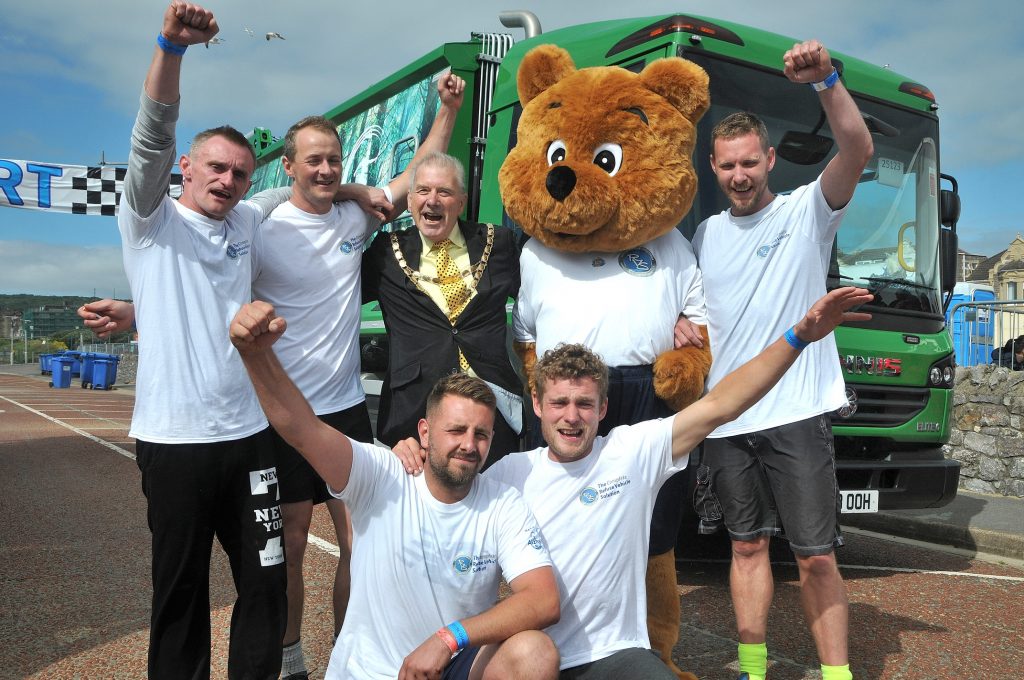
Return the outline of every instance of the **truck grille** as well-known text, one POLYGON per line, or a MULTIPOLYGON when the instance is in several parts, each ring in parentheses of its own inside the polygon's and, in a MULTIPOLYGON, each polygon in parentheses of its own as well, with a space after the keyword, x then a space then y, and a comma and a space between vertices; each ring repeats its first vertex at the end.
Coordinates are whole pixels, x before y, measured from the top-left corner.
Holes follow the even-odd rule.
POLYGON ((832 425, 848 426, 895 427, 908 422, 924 409, 927 404, 930 390, 923 388, 892 387, 868 385, 848 385, 847 389, 856 391, 856 411, 851 417, 842 418, 835 412, 830 414, 832 425))

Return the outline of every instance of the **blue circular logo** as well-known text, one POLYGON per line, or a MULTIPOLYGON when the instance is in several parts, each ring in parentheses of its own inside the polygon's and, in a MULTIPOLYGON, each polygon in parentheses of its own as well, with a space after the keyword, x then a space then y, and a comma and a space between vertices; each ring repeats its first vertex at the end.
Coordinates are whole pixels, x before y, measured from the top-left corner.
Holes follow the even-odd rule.
POLYGON ((353 245, 350 241, 346 240, 341 243, 339 247, 339 250, 344 253, 347 254, 351 253, 353 249, 353 245))
POLYGON ((238 257, 238 251, 237 247, 233 244, 230 244, 227 246, 226 253, 230 259, 235 259, 238 257))
POLYGON ((592 487, 586 487, 580 494, 579 499, 582 504, 587 505, 593 504, 598 498, 598 493, 596 489, 592 487))
POLYGON ((771 245, 763 245, 757 249, 756 253, 758 257, 764 258, 768 255, 771 250, 771 245))
POLYGON ((468 573, 472 565, 472 561, 470 557, 466 556, 459 556, 454 560, 453 565, 454 568, 457 573, 468 573))
POLYGON ((656 268, 656 260, 651 251, 644 247, 638 247, 623 252, 619 254, 618 261, 621 268, 628 273, 635 276, 649 276, 653 274, 656 268))

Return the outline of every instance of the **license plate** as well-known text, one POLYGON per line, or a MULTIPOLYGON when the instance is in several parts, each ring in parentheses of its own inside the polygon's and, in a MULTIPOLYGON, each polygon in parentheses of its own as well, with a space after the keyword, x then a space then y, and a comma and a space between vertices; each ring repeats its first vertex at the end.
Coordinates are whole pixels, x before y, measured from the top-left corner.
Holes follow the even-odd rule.
POLYGON ((878 490, 863 490, 841 491, 841 513, 847 514, 858 513, 873 513, 878 512, 879 494, 878 490))

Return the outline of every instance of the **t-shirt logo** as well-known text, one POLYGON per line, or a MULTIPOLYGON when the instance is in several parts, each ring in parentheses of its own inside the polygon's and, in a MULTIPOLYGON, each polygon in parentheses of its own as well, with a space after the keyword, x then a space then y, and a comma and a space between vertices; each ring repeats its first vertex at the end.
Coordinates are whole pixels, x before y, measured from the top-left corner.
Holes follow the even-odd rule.
POLYGON ((653 274, 656 268, 656 260, 651 251, 644 247, 638 247, 620 253, 618 257, 618 261, 621 268, 628 273, 635 276, 649 276, 653 274))
POLYGON ((250 244, 248 240, 244 240, 235 243, 231 243, 227 246, 226 253, 229 258, 234 259, 248 254, 250 248, 250 244))
POLYGON ((596 489, 592 487, 586 487, 580 494, 579 499, 582 504, 587 505, 593 504, 598 498, 598 493, 596 489))
POLYGON ((472 566, 472 559, 468 556, 458 556, 453 562, 453 567, 457 573, 467 573, 472 566))
POLYGON ((763 245, 757 248, 756 255, 761 258, 766 258, 770 252, 779 246, 784 239, 788 238, 790 234, 783 231, 776 236, 771 243, 763 245))
POLYGON ((543 550, 543 543, 540 532, 539 527, 532 527, 530 530, 527 542, 528 545, 536 550, 543 550))
POLYGON ((349 240, 345 240, 340 244, 339 249, 342 253, 347 254, 351 253, 354 249, 353 245, 349 240))

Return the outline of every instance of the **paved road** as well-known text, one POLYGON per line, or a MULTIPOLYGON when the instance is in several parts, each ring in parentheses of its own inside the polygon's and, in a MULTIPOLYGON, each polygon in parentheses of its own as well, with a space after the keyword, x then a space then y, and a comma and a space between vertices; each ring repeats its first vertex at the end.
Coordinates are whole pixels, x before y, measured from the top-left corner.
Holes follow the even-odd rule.
MULTIPOLYGON (((133 445, 126 432, 134 397, 130 391, 53 390, 39 376, 0 375, 0 476, 6 487, 0 501, 0 629, 0 678, 144 678, 149 602, 149 538, 133 445)), ((1014 677, 1024 661, 1024 564, 1008 562, 996 563, 851 533, 840 557, 851 598, 851 654, 857 678, 913 678, 1014 677)), ((694 545, 678 562, 682 607, 681 640, 675 655, 680 666, 710 680, 736 678, 734 634, 726 582, 728 569, 721 541, 694 545)), ((783 545, 777 548, 775 605, 770 624, 771 680, 819 678, 814 650, 800 612, 796 573, 783 545)), ((335 561, 330 518, 318 507, 312 527, 318 546, 307 555, 307 597, 304 642, 314 678, 322 677, 330 646, 330 587, 335 561)), ((225 558, 216 550, 211 580, 214 635, 214 677, 224 677, 227 627, 234 594, 225 558)))

